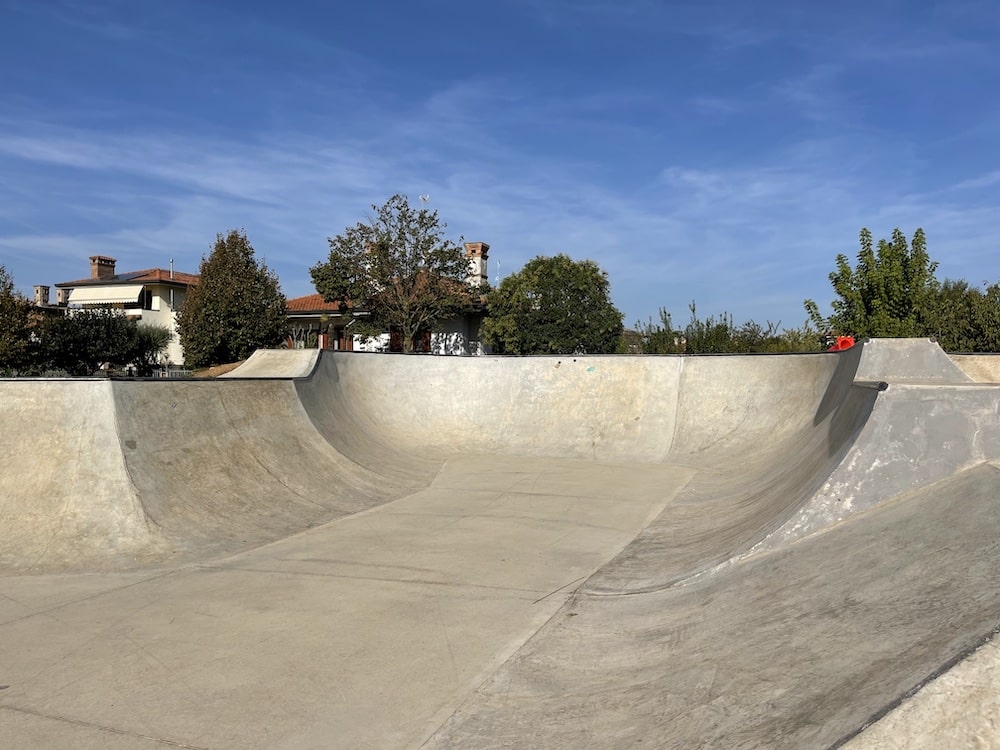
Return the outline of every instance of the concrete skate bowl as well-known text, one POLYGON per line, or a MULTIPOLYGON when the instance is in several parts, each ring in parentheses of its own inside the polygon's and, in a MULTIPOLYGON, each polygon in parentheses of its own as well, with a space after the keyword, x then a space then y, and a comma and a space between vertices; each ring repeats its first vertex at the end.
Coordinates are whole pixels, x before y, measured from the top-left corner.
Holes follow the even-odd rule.
MULTIPOLYGON (((709 468, 714 490, 703 500, 726 510, 707 531, 731 534, 714 557, 725 558, 789 512, 801 498, 760 491, 771 482, 806 490, 827 475, 874 399, 872 391, 850 385, 858 355, 744 358, 453 358, 326 355, 317 366, 312 352, 307 378, 281 378, 303 367, 301 352, 259 352, 241 368, 252 377, 213 381, 140 381, 118 380, 8 381, 2 384, 6 444, 1 474, 6 545, 0 559, 4 568, 18 572, 119 569, 197 559, 257 545, 408 494, 428 485, 448 461, 460 463, 462 456, 511 455, 534 459, 627 464, 638 474, 686 477, 698 468, 709 468)), ((668 575, 661 559, 657 576, 668 575)))
POLYGON ((531 486, 518 486, 519 493, 621 502, 634 495, 660 495, 660 504, 631 542, 584 580, 559 610, 424 737, 427 747, 830 747, 844 744, 920 687, 988 641, 1000 621, 1000 557, 997 552, 1000 433, 1000 389, 973 382, 930 341, 872 341, 842 353, 774 356, 469 358, 323 353, 308 377, 271 380, 261 358, 253 378, 207 382, 60 381, 0 383, 6 447, 0 462, 0 519, 6 541, 0 561, 10 574, 100 571, 193 564, 240 552, 440 488, 460 504, 465 495, 511 492, 511 475, 531 466, 531 486))

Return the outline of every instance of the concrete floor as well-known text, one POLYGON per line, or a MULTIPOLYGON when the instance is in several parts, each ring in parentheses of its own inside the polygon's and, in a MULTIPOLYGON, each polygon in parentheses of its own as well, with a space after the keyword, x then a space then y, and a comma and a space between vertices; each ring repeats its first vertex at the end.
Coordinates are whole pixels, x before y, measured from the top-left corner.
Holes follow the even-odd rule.
POLYGON ((653 747, 995 747, 1000 716, 993 636, 1000 624, 1000 387, 977 383, 928 340, 874 341, 840 354, 719 357, 458 358, 325 353, 321 358, 261 356, 225 382, 0 381, 0 533, 0 735, 10 747, 122 748, 653 747))

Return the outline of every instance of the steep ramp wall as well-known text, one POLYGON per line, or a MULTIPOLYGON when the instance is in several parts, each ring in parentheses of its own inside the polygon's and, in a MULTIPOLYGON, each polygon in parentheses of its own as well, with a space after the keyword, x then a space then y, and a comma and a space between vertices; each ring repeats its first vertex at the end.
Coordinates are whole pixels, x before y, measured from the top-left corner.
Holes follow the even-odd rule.
POLYGON ((163 529, 177 549, 204 555, 231 551, 266 542, 400 496, 408 489, 341 455, 317 432, 301 404, 291 380, 249 380, 221 382, 115 382, 114 405, 124 459, 147 514, 163 529))
POLYGON ((155 524, 148 517, 122 457, 118 439, 112 382, 105 380, 0 380, 0 411, 3 428, 0 432, 0 525, 3 542, 0 546, 0 570, 27 572, 74 567, 97 568, 129 566, 145 558, 150 551, 163 552, 167 547, 155 524))
MULTIPOLYGON (((126 569, 201 559, 268 542, 411 493, 429 482, 440 463, 428 463, 426 472, 402 478, 380 474, 376 456, 358 462, 338 452, 318 431, 303 408, 292 380, 249 379, 224 381, 0 380, 0 409, 4 427, 0 449, 0 521, 4 542, 0 547, 0 569, 7 573, 126 569)), ((343 422, 340 434, 349 436, 353 426, 343 422)))
POLYGON ((364 425, 379 442, 405 450, 417 445, 423 454, 444 456, 466 453, 519 455, 642 462, 659 461, 668 453, 673 433, 680 362, 678 358, 558 357, 501 358, 497 357, 439 357, 335 353, 325 353, 320 366, 333 369, 344 408, 356 424, 364 425))
MULTIPOLYGON (((857 355, 812 354, 775 356, 689 357, 486 357, 464 358, 324 353, 317 371, 338 389, 338 409, 385 445, 408 449, 415 445, 429 455, 488 453, 651 463, 681 459, 715 465, 750 452, 766 452, 769 447, 813 429, 833 406, 823 400, 844 398, 845 386, 830 395, 832 382, 850 384, 857 355)), ((317 420, 323 407, 312 401, 308 411, 317 420)))

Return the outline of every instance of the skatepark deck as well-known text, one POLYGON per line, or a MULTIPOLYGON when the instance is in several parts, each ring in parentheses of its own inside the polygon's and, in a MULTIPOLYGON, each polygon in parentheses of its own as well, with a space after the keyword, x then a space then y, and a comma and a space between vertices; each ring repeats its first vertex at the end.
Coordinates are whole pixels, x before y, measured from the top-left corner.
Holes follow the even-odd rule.
POLYGON ((0 734, 16 747, 358 748, 413 747, 994 747, 999 711, 993 636, 1000 624, 1000 502, 1000 387, 982 382, 928 340, 873 340, 840 353, 687 357, 441 357, 319 352, 260 352, 222 381, 0 380, 0 734))

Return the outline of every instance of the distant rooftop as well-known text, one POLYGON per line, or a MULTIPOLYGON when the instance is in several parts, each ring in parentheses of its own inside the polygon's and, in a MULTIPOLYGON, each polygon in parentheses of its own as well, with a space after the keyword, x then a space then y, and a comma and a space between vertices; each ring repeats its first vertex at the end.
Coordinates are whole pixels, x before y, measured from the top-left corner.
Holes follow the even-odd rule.
POLYGON ((121 273, 115 273, 116 259, 108 256, 96 255, 90 257, 91 273, 90 277, 76 280, 56 283, 55 287, 75 287, 93 285, 124 284, 171 283, 184 286, 196 284, 199 279, 198 275, 159 268, 146 269, 121 273))
MULTIPOLYGON (((321 313, 325 312, 332 313, 340 313, 340 301, 327 302, 323 300, 323 295, 316 293, 286 300, 288 313, 321 313)), ((349 302, 347 308, 353 307, 349 302)))
POLYGON ((171 272, 166 269, 155 268, 123 273, 101 278, 88 278, 57 283, 55 287, 70 287, 100 284, 130 283, 174 283, 184 285, 193 285, 198 283, 200 276, 174 270, 171 278, 171 272))

